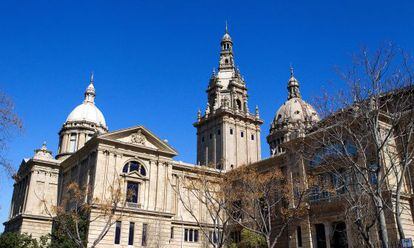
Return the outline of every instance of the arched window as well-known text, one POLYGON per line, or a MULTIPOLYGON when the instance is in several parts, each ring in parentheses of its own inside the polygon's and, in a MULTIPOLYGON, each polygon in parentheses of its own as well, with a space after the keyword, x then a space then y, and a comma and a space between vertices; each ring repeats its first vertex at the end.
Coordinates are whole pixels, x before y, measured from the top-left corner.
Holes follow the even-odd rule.
POLYGON ((242 105, 240 100, 238 98, 236 101, 237 109, 240 110, 242 109, 242 105))
POLYGON ((125 173, 129 173, 135 171, 137 171, 140 175, 145 176, 146 176, 146 170, 144 166, 138 162, 136 161, 131 161, 124 165, 122 172, 125 173))

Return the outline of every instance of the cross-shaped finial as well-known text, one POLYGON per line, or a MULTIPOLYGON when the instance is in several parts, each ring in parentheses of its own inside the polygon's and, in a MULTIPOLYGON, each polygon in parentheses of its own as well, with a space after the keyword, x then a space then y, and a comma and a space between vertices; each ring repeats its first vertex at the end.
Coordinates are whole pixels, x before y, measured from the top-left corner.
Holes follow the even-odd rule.
POLYGON ((292 77, 294 74, 294 69, 291 63, 290 66, 290 72, 292 77))
POLYGON ((228 33, 228 24, 226 19, 225 26, 225 33, 228 33))

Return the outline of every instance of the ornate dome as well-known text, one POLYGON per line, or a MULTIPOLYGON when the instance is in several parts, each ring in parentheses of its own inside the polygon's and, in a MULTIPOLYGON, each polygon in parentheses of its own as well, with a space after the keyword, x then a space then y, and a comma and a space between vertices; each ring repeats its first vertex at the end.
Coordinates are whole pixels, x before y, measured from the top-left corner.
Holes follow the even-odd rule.
POLYGON ((85 145, 89 140, 98 135, 108 132, 105 119, 102 113, 95 104, 95 98, 96 94, 94 84, 94 77, 91 73, 90 82, 84 93, 84 99, 83 103, 74 108, 68 116, 59 133, 59 143, 58 154, 56 155, 56 159, 63 160, 70 156, 85 145))
POLYGON ((312 106, 300 98, 295 97, 287 100, 278 110, 272 123, 271 129, 285 126, 290 123, 292 124, 300 122, 305 123, 313 124, 319 121, 319 117, 317 113, 312 106))
POLYGON ((291 75, 289 79, 287 88, 288 90, 288 99, 278 110, 271 125, 269 134, 266 138, 270 148, 270 154, 273 156, 285 153, 285 148, 282 144, 290 140, 301 136, 306 130, 310 128, 320 120, 318 115, 314 108, 309 104, 302 100, 299 88, 299 81, 294 77, 293 68, 291 68, 291 75))
POLYGON ((102 113, 95 104, 94 100, 96 95, 94 86, 93 75, 91 75, 91 79, 90 83, 85 92, 85 99, 82 104, 78 105, 68 116, 66 122, 80 122, 85 121, 89 122, 94 123, 98 126, 102 127, 106 129, 106 122, 104 117, 102 113))
POLYGON ((288 92, 289 94, 288 99, 278 110, 271 125, 270 131, 280 130, 287 126, 294 127, 298 125, 306 128, 314 124, 320 120, 319 116, 313 107, 302 99, 300 93, 299 88, 299 84, 298 80, 294 77, 293 73, 293 69, 291 67, 291 76, 288 82, 288 92))

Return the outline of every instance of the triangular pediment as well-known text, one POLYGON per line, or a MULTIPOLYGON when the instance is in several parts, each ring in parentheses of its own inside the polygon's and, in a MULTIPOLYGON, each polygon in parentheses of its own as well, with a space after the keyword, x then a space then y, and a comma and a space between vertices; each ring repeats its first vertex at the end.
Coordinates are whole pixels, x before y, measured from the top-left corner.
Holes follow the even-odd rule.
POLYGON ((174 156, 179 155, 174 148, 170 146, 167 142, 162 140, 146 128, 142 126, 135 126, 135 127, 123 129, 107 133, 99 136, 98 139, 109 140, 130 145, 135 147, 146 148, 155 151, 160 151, 174 156))

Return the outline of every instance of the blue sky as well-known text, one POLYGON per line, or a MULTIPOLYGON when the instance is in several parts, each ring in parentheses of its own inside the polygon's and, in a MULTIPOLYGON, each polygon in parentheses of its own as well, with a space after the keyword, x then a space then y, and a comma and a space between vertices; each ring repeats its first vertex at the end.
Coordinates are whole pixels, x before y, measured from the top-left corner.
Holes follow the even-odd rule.
MULTIPOLYGON (((72 109, 82 102, 90 71, 95 71, 96 103, 104 114, 110 131, 137 125, 144 125, 179 151, 178 161, 195 162, 196 150, 196 130, 192 127, 198 108, 205 109, 207 83, 212 70, 218 63, 219 42, 224 30, 225 20, 229 22, 229 30, 234 42, 235 60, 246 80, 249 91, 250 110, 257 104, 265 122, 262 127, 263 157, 269 156, 265 139, 274 113, 286 98, 286 83, 289 76, 289 64, 293 64, 304 98, 311 101, 323 87, 333 90, 342 86, 335 73, 334 66, 345 67, 351 63, 351 55, 364 45, 374 49, 385 42, 392 41, 412 54, 414 50, 414 1, 248 1, 195 1, 0 1, 0 89, 15 100, 16 110, 24 122, 24 131, 11 141, 7 155, 17 168, 23 157, 32 157, 34 149, 40 147, 43 141, 47 141, 48 147, 56 152, 59 129, 72 109)), ((13 181, 2 174, 0 178, 0 221, 4 222, 7 218, 13 181)))

